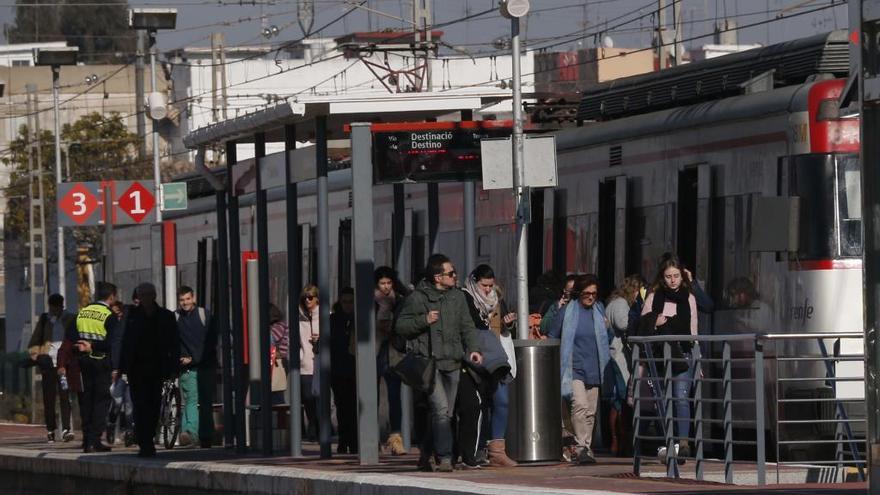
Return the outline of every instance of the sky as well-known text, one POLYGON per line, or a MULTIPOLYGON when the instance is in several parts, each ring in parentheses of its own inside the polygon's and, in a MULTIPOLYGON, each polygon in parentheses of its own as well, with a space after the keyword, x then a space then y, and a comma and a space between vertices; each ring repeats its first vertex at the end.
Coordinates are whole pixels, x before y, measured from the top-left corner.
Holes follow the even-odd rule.
MULTIPOLYGON (((727 18, 743 28, 738 31, 739 43, 771 44, 847 27, 847 5, 840 0, 681 0, 683 35, 688 48, 710 43, 713 26, 727 18), (784 9, 804 4, 792 10, 784 9)), ((533 0, 523 29, 524 39, 534 47, 556 50, 593 45, 599 32, 611 38, 615 46, 634 48, 650 46, 659 0, 533 0)), ((178 9, 178 30, 160 32, 158 44, 162 50, 193 46, 208 46, 211 32, 225 32, 227 45, 280 44, 303 37, 296 15, 298 0, 250 0, 244 5, 245 0, 172 0, 164 2, 130 3, 132 7, 174 7, 178 9), (268 40, 261 35, 263 27, 278 26, 278 34, 268 40)), ((348 32, 407 27, 407 23, 394 18, 411 18, 412 0, 313 0, 316 13, 313 31, 330 24, 314 36, 334 37, 348 32), (363 8, 353 8, 354 4, 363 4, 363 8), (371 14, 366 9, 377 11, 371 14)), ((492 41, 510 34, 510 22, 493 11, 489 14, 442 27, 444 42, 457 47, 459 53, 477 54, 493 52, 492 41)), ((433 0, 434 25, 448 23, 497 7, 497 0, 433 0)), ((13 0, 0 0, 0 23, 10 23, 14 20, 13 0)), ((672 9, 668 9, 670 23, 672 9)))

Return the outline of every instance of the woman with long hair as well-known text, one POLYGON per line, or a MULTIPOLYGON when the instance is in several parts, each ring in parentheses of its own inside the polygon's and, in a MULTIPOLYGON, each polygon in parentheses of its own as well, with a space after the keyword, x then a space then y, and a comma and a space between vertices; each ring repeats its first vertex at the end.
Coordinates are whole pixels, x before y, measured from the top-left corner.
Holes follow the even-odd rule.
MULTIPOLYGON (((509 371, 500 377, 485 366, 479 372, 467 366, 459 384, 459 404, 463 407, 459 414, 459 445, 462 450, 473 446, 480 450, 486 445, 488 462, 491 466, 506 467, 517 466, 516 462, 507 456, 505 437, 508 415, 508 385, 516 376, 516 368, 512 338, 517 314, 509 311, 503 299, 502 291, 496 283, 495 273, 489 265, 481 264, 475 268, 467 278, 464 289, 474 324, 479 331, 490 332, 500 341, 509 371), (466 413, 474 409, 478 414, 469 421, 465 420, 466 413), (486 427, 481 429, 481 420, 486 427), (482 436, 486 438, 468 438, 482 436)), ((478 463, 482 460, 471 451, 461 453, 466 465, 473 460, 478 463)), ((490 361, 489 349, 483 349, 485 365, 490 361)))
POLYGON ((608 418, 611 435, 611 450, 613 455, 619 456, 623 448, 623 439, 625 428, 625 422, 622 416, 623 408, 626 401, 627 390, 626 385, 629 381, 631 372, 629 354, 625 341, 630 308, 634 303, 644 282, 640 275, 632 275, 625 278, 622 284, 616 288, 609 297, 606 309, 606 316, 608 323, 609 354, 611 359, 605 375, 604 388, 604 394, 611 404, 608 414, 608 418))
POLYGON ((315 285, 309 284, 304 287, 301 292, 299 302, 300 363, 301 395, 303 407, 308 423, 307 436, 311 439, 316 438, 318 419, 316 398, 312 392, 312 385, 315 369, 315 359, 319 334, 319 324, 318 289, 315 285))
MULTIPOLYGON (((286 375, 289 367, 288 355, 289 349, 289 336, 288 325, 284 318, 283 312, 275 304, 269 303, 270 344, 275 348, 275 362, 271 363, 273 368, 279 361, 286 375)), ((285 402, 284 391, 272 391, 272 404, 282 404, 285 402)))
MULTIPOLYGON (((697 335, 698 329, 697 303, 689 280, 685 275, 685 268, 676 256, 667 256, 661 262, 651 292, 646 298, 640 322, 640 333, 648 335, 697 335)), ((690 424, 689 392, 692 379, 690 371, 692 342, 671 342, 672 371, 673 379, 667 386, 672 386, 675 421, 675 437, 679 440, 677 455, 681 464, 690 454, 689 442, 690 424)), ((662 357, 662 346, 654 351, 654 358, 662 357)))

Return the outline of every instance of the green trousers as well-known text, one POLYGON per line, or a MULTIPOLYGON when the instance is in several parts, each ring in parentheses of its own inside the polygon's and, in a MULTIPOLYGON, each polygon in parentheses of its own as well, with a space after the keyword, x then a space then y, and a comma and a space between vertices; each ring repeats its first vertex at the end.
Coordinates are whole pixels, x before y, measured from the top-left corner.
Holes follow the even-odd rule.
POLYGON ((215 371, 212 367, 190 369, 181 373, 179 380, 183 403, 183 413, 181 431, 189 433, 192 437, 194 442, 212 442, 214 433, 213 412, 213 404, 215 371))

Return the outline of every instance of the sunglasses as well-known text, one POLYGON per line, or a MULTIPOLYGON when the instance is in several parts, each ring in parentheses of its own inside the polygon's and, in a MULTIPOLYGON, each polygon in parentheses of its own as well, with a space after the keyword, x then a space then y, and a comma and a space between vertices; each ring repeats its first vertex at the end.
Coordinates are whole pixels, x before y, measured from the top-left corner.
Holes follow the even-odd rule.
POLYGON ((317 296, 311 295, 307 295, 302 298, 303 301, 309 300, 313 300, 317 298, 317 296))
POLYGON ((598 294, 598 292, 594 291, 584 291, 580 293, 580 297, 585 298, 583 297, 588 297, 595 298, 598 294))
POLYGON ((458 273, 454 270, 451 271, 442 273, 439 275, 444 276, 455 277, 457 274, 458 273))

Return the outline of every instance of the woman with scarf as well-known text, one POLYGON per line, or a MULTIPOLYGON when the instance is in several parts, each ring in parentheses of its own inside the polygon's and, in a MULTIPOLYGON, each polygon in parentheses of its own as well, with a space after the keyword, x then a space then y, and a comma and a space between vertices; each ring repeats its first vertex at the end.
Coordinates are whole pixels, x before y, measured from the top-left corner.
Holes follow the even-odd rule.
POLYGON ((598 278, 591 274, 578 277, 574 283, 571 296, 572 302, 566 305, 559 315, 555 318, 548 334, 550 338, 561 339, 560 359, 561 391, 564 406, 568 406, 570 414, 562 414, 566 429, 574 434, 577 454, 572 458, 572 462, 578 464, 591 464, 596 462, 591 446, 593 433, 599 402, 599 393, 605 371, 610 359, 604 306, 598 299, 598 278))
POLYGON ((402 285, 397 279, 396 272, 388 266, 379 266, 374 273, 375 283, 374 298, 376 309, 376 324, 378 353, 377 360, 377 378, 385 380, 389 413, 390 433, 385 447, 393 455, 403 455, 408 452, 404 447, 401 431, 401 380, 389 365, 389 354, 392 350, 390 343, 395 312, 406 295, 405 290, 402 285))
MULTIPOLYGON (((664 257, 659 267, 652 291, 647 297, 645 301, 640 322, 640 335, 697 335, 698 329, 697 302, 692 290, 691 284, 685 275, 683 266, 676 256, 664 257)), ((669 385, 673 387, 673 395, 676 437, 679 441, 677 453, 679 463, 683 463, 685 458, 689 456, 690 412, 688 400, 692 378, 690 371, 692 343, 687 342, 671 342, 672 369, 673 379, 669 385)), ((654 349, 654 357, 660 359, 663 355, 662 345, 654 349)))
POLYGON ((491 332, 493 338, 499 340, 501 345, 485 346, 483 364, 478 370, 465 365, 459 387, 458 401, 461 408, 459 415, 459 446, 465 465, 485 463, 497 467, 512 467, 518 464, 506 455, 505 437, 508 415, 508 385, 516 376, 516 365, 512 337, 517 313, 508 311, 493 270, 489 265, 483 264, 476 267, 466 280, 465 291, 472 318, 477 329, 483 332, 491 332), (493 348, 503 355, 492 356, 493 348), (483 449, 484 444, 488 450, 484 456, 483 449))
POLYGON ((301 398, 308 424, 307 428, 307 438, 312 439, 317 438, 317 428, 318 422, 316 397, 313 393, 313 381, 315 370, 315 359, 319 334, 319 314, 318 287, 308 284, 302 290, 299 302, 300 363, 301 398))

